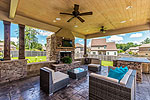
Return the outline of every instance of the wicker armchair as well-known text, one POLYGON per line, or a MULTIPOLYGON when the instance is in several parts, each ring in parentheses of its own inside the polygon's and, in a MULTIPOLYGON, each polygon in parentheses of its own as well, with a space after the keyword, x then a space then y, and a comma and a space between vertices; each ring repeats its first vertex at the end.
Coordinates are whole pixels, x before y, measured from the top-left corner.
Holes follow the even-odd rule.
MULTIPOLYGON (((126 84, 120 84, 121 82, 119 83, 115 81, 117 79, 107 80, 103 78, 99 77, 96 76, 103 76, 98 74, 96 75, 95 73, 90 75, 89 78, 89 100, 135 100, 135 95, 136 91, 135 93, 136 85, 136 71, 134 70, 129 74, 131 75, 125 75, 128 76, 128 79, 123 78, 126 80, 126 84)), ((106 75, 105 78, 107 78, 106 75)))
POLYGON ((48 94, 52 95, 53 93, 65 87, 69 84, 69 77, 68 75, 61 72, 54 72, 53 70, 46 67, 42 68, 40 70, 40 86, 42 90, 48 94))

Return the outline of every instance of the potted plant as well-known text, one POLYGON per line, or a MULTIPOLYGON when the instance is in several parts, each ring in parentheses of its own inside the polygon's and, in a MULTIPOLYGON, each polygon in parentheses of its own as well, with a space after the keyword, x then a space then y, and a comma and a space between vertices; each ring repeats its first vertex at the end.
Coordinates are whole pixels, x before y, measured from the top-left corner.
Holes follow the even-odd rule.
POLYGON ((72 58, 67 56, 63 58, 62 57, 62 62, 67 64, 71 64, 72 62, 72 58))

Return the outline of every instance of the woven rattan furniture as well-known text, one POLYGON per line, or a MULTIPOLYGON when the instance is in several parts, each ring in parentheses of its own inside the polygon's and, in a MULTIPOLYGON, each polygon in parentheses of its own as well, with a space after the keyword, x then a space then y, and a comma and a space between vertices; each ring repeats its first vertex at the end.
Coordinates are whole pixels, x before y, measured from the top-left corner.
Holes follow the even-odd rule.
POLYGON ((74 69, 68 70, 68 72, 67 72, 70 78, 77 79, 79 79, 86 76, 87 74, 87 70, 82 68, 76 68, 74 69))
POLYGON ((91 64, 88 64, 88 70, 90 71, 97 72, 101 71, 101 61, 98 59, 92 59, 91 62, 91 64))
POLYGON ((61 72, 55 72, 52 70, 48 68, 44 68, 46 67, 40 69, 40 86, 42 90, 48 94, 52 95, 53 93, 65 87, 69 84, 69 77, 68 75, 61 72))
POLYGON ((128 78, 128 80, 124 79, 126 80, 126 84, 121 84, 121 82, 119 83, 114 81, 108 80, 105 79, 100 77, 95 77, 97 76, 101 76, 97 74, 98 75, 90 75, 89 78, 89 100, 135 100, 135 95, 136 91, 135 93, 136 85, 136 72, 134 69, 131 74, 130 72, 130 75, 127 74, 128 78))

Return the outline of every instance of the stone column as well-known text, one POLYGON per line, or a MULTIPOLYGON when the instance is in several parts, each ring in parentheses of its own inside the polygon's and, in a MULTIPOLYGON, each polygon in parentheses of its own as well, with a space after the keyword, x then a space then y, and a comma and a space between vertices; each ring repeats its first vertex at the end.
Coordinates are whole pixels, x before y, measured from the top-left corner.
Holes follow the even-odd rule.
POLYGON ((19 24, 19 59, 25 59, 25 44, 24 40, 25 34, 25 25, 23 25, 19 24))
POLYGON ((11 22, 7 21, 3 21, 4 27, 4 60, 10 60, 11 59, 10 56, 10 28, 11 22))
POLYGON ((87 52, 87 39, 84 39, 84 55, 88 54, 87 53, 86 50, 87 52))

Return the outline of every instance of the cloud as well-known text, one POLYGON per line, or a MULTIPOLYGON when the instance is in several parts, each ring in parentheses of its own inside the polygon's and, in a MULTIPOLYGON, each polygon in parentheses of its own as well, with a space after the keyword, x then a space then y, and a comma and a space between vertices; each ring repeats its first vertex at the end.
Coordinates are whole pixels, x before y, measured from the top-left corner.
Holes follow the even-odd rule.
POLYGON ((125 36, 127 34, 120 34, 120 36, 125 36))
POLYGON ((88 44, 87 47, 91 47, 91 39, 90 39, 88 44))
POLYGON ((132 34, 131 33, 130 38, 135 38, 142 37, 142 33, 134 33, 136 34, 132 34))
POLYGON ((109 42, 119 42, 123 41, 123 37, 115 35, 114 35, 109 38, 108 39, 109 42))
POLYGON ((82 43, 84 41, 80 39, 79 42, 82 43))
POLYGON ((137 41, 133 41, 133 43, 140 45, 141 43, 137 41))
POLYGON ((11 41, 12 41, 16 43, 19 41, 17 37, 11 37, 11 41))

